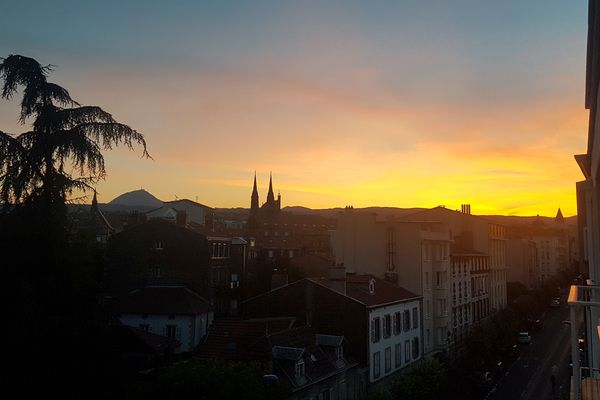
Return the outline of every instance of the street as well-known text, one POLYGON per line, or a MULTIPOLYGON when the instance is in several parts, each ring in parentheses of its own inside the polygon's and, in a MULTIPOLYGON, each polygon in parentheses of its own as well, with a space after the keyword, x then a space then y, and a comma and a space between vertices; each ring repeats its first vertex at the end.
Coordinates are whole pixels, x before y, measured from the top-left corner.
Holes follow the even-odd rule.
POLYGON ((505 400, 514 399, 527 400, 564 399, 568 398, 570 349, 570 325, 561 323, 569 318, 568 306, 564 303, 558 308, 551 308, 547 310, 543 319, 544 326, 541 331, 532 333, 532 342, 528 345, 519 345, 520 354, 518 358, 499 381, 486 398, 490 400, 505 400), (558 371, 556 383, 556 393, 552 394, 551 377, 553 364, 558 367, 558 371))

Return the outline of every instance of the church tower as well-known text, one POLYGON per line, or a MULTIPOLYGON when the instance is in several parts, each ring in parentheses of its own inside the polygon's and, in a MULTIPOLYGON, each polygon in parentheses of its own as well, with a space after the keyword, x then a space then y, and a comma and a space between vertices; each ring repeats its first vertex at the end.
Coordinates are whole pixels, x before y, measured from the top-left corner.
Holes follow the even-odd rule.
POLYGON ((256 212, 259 208, 259 197, 257 188, 256 171, 255 172, 253 189, 251 197, 251 212, 256 212))
POLYGON ((555 222, 559 223, 563 223, 564 222, 564 218, 561 209, 559 208, 556 215, 555 220, 555 222))
POLYGON ((272 172, 270 172, 270 178, 266 204, 274 204, 275 202, 274 194, 272 184, 272 172))

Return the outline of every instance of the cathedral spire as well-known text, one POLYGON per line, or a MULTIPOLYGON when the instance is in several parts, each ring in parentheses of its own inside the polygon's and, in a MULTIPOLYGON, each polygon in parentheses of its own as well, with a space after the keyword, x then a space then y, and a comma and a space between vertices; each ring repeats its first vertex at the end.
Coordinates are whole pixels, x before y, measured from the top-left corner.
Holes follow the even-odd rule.
POLYGON ((251 197, 251 210, 258 210, 259 206, 259 197, 257 187, 256 172, 255 170, 254 178, 254 182, 253 189, 251 197))
POLYGON ((274 203, 275 199, 274 198, 274 194, 272 184, 272 172, 270 172, 270 176, 269 187, 267 197, 267 203, 271 204, 274 203))

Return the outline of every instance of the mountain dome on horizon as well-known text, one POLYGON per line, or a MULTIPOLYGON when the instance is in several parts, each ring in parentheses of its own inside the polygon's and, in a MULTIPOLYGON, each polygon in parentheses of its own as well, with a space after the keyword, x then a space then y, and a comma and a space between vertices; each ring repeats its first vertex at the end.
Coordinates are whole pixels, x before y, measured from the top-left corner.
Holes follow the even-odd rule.
POLYGON ((135 206, 155 207, 156 208, 161 207, 164 203, 158 199, 150 193, 143 189, 139 189, 121 194, 117 197, 109 202, 108 204, 114 205, 135 206))

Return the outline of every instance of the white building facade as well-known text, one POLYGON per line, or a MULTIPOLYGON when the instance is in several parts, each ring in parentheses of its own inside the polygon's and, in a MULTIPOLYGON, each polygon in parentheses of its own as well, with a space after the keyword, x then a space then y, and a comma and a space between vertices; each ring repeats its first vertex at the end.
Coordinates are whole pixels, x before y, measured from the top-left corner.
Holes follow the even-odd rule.
POLYGON ((372 308, 368 311, 370 329, 369 334, 369 382, 374 383, 397 372, 401 369, 421 359, 423 355, 422 344, 422 325, 420 300, 401 302, 380 307, 372 308))

